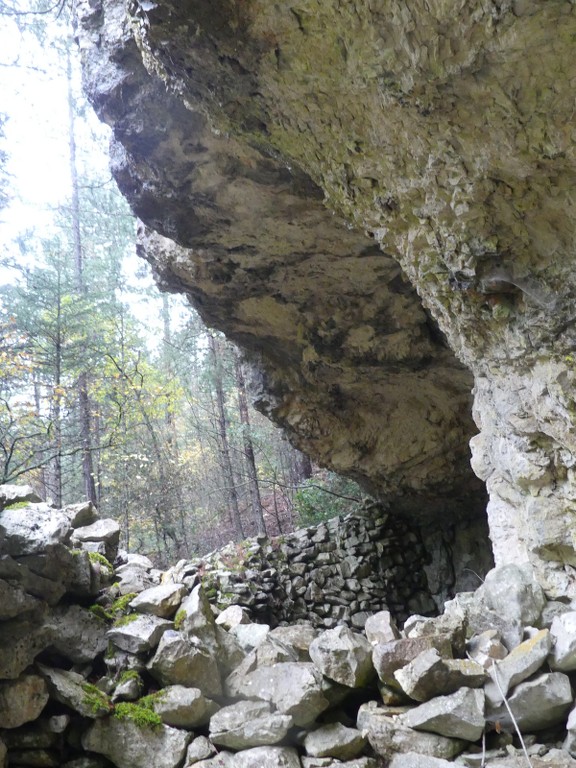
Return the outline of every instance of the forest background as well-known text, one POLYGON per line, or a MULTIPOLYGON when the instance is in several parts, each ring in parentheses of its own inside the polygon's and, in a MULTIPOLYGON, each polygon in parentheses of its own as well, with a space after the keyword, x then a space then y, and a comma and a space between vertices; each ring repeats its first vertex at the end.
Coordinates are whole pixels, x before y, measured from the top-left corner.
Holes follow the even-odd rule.
POLYGON ((2 145, 0 156, 0 483, 27 483, 57 507, 88 497, 103 515, 121 523, 123 547, 151 556, 161 566, 255 534, 275 535, 349 510, 362 499, 356 484, 316 467, 285 440, 279 430, 250 406, 242 354, 218 332, 208 329, 182 298, 158 293, 144 263, 135 257, 136 222, 107 169, 107 135, 82 97, 78 62, 67 4, 50 7, 41 0, 0 2, 0 68, 2 145), (58 94, 46 100, 43 91, 58 94))

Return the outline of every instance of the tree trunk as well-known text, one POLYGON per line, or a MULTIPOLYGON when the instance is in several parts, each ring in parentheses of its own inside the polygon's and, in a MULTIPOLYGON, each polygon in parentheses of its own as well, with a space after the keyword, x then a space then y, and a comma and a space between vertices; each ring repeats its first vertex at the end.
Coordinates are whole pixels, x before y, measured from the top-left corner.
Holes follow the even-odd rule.
POLYGON ((216 340, 213 334, 209 334, 209 347, 212 358, 214 370, 214 383, 216 395, 217 423, 219 448, 221 459, 221 466, 228 499, 228 507, 237 538, 241 540, 245 537, 241 522, 236 485, 235 485, 229 445, 227 421, 224 404, 224 394, 221 357, 218 349, 216 340))
POLYGON ((240 358, 238 352, 234 351, 235 374, 238 393, 238 403, 240 419, 242 426, 242 437, 248 480, 252 517, 256 527, 258 535, 266 535, 266 530, 263 512, 253 445, 252 439, 245 381, 240 358))
MULTIPOLYGON (((76 154, 74 101, 72 89, 72 69, 70 53, 67 49, 68 122, 69 144, 69 162, 72 191, 71 209, 72 223, 72 237, 77 291, 80 296, 84 296, 86 292, 80 223, 79 184, 76 154)), ((78 398, 81 444, 82 444, 82 472, 84 489, 86 498, 96 505, 97 499, 93 468, 91 410, 88 375, 87 371, 83 371, 78 378, 78 398)))

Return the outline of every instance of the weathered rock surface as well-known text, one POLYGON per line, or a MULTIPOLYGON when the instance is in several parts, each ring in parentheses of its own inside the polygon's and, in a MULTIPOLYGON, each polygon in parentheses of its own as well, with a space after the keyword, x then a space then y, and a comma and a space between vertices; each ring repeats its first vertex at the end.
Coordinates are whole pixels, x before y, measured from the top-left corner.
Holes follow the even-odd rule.
POLYGON ((326 677, 339 683, 352 687, 360 687, 366 685, 374 676, 375 671, 372 662, 372 647, 365 637, 353 632, 349 628, 341 626, 325 632, 311 642, 309 652, 311 659, 326 677))
MULTIPOLYGON (((395 146, 381 126, 383 114, 367 129, 365 101, 327 119, 335 125, 348 124, 346 143, 323 168, 321 145, 313 137, 298 150, 293 119, 308 133, 327 104, 324 97, 310 96, 307 72, 315 67, 305 53, 310 42, 327 54, 319 72, 322 92, 336 91, 333 101, 343 104, 350 96, 348 66, 361 83, 371 71, 369 90, 380 110, 383 96, 398 108, 399 95, 376 74, 389 70, 389 61, 345 61, 347 46, 376 55, 378 38, 385 39, 400 23, 393 12, 374 15, 363 7, 352 26, 347 14, 305 9, 298 22, 287 8, 275 14, 261 3, 245 17, 238 5, 240 24, 213 23, 221 12, 186 12, 175 4, 161 20, 156 11, 133 7, 127 20, 120 6, 108 3, 98 12, 88 4, 79 7, 87 88, 99 114, 115 128, 114 172, 139 217, 162 234, 143 230, 142 249, 166 288, 188 292, 208 322, 223 329, 258 358, 260 372, 254 381, 261 407, 288 430, 294 440, 321 462, 362 479, 369 488, 388 494, 405 511, 419 514, 452 507, 453 518, 482 514, 482 494, 468 467, 467 442, 474 430, 469 417, 471 379, 449 350, 397 266, 397 245, 378 246, 387 225, 376 226, 375 218, 409 221, 399 209, 405 196, 380 188, 384 171, 386 188, 395 175, 380 148, 395 146), (355 214, 356 233, 331 213, 350 214, 349 190, 360 200, 365 192, 377 208, 368 221, 355 214), (291 111, 301 102, 315 104, 307 116, 280 117, 278 99, 291 111), (330 52, 325 27, 335 32, 343 26, 346 44, 330 52), (271 39, 277 40, 287 63, 278 68, 271 39), (361 127, 352 125, 355 106, 362 109, 361 127), (237 62, 246 78, 226 66, 223 60, 237 62), (261 114, 243 114, 272 98, 261 114), (162 78, 179 80, 167 92, 162 78), (360 34, 357 43, 352 44, 350 25, 360 34), (188 69, 195 72, 193 88, 184 73, 188 69), (263 65, 263 82, 251 69, 263 65), (335 85, 346 71, 348 86, 335 85), (203 101, 222 87, 227 93, 203 101), (160 63, 169 48, 172 63, 160 63), (236 48, 239 34, 242 40, 240 62, 236 48), (375 401, 386 402, 386 409, 373 408, 375 401), (322 201, 324 181, 328 210, 322 201), (275 114, 284 128, 272 124, 275 114)), ((443 302, 450 302, 449 269, 444 261, 425 286, 444 285, 443 302)), ((435 248, 431 231, 425 259, 439 251, 456 262, 452 249, 435 248)), ((487 247, 483 239, 470 258, 487 247)), ((329 144, 339 140, 330 132, 329 144)))
POLYGON ((115 718, 108 718, 104 720, 97 720, 82 737, 82 743, 85 749, 102 754, 120 768, 132 768, 136 765, 146 765, 152 768, 176 768, 182 761, 191 738, 189 733, 163 725, 154 728, 138 726, 136 723, 121 721, 115 718))
POLYGON ((570 2, 429 2, 339 5, 246 3, 183 5, 173 0, 163 4, 131 3, 126 20, 123 5, 81 3, 79 10, 86 86, 98 111, 115 130, 114 171, 137 214, 162 236, 144 232, 142 248, 165 286, 190 294, 205 317, 259 356, 261 403, 311 454, 397 498, 407 511, 416 512, 418 497, 432 513, 442 495, 476 497, 467 469, 466 443, 473 430, 468 419, 470 377, 458 367, 418 300, 395 269, 398 262, 455 353, 474 373, 475 420, 481 433, 473 439, 473 469, 488 484, 491 533, 498 563, 532 561, 549 593, 575 592, 570 569, 576 560, 571 521, 574 504, 574 366, 573 359, 574 231, 572 107, 574 7, 570 2))
POLYGON ((210 720, 210 738, 213 743, 231 749, 240 750, 256 746, 276 744, 284 739, 289 729, 294 724, 291 716, 273 713, 271 705, 266 702, 243 701, 220 709, 210 720))

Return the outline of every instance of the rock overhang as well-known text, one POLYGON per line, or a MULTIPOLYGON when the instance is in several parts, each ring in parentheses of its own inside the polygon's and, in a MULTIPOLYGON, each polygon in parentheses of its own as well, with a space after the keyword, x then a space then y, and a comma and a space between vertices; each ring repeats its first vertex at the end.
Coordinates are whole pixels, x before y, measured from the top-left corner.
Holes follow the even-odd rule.
POLYGON ((572 39, 576 16, 570 2, 487 2, 328 4, 313 0, 276 4, 253 2, 138 3, 79 6, 86 86, 98 112, 114 129, 113 169, 121 187, 145 225, 140 244, 165 288, 186 292, 209 324, 219 327, 248 350, 260 369, 261 406, 286 428, 294 441, 322 462, 363 481, 370 489, 399 501, 406 511, 447 509, 448 498, 482 506, 482 494, 468 469, 468 440, 476 431, 470 419, 471 370, 475 376, 476 418, 482 433, 475 446, 475 466, 491 492, 493 538, 513 539, 507 556, 545 560, 552 547, 562 570, 574 550, 567 523, 552 542, 544 542, 526 512, 530 498, 561 507, 564 518, 573 516, 569 475, 574 439, 570 430, 574 368, 568 360, 576 340, 572 328, 574 205, 570 191, 574 175, 572 39), (549 466, 548 473, 525 469, 525 465, 549 466), (519 458, 509 466, 501 461, 502 453, 519 458))

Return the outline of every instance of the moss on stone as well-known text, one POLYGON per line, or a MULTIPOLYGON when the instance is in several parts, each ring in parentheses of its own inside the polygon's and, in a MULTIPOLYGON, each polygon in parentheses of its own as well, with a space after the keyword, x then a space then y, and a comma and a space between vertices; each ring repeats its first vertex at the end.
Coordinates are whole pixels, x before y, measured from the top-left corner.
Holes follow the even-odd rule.
POLYGON ((107 622, 112 621, 114 617, 99 604, 92 604, 88 609, 89 612, 102 621, 107 622))
POLYGON ((157 728, 162 725, 162 721, 159 715, 147 703, 142 702, 151 697, 146 697, 134 703, 126 702, 117 703, 114 710, 114 717, 120 720, 128 720, 143 728, 157 728))
POLYGON ((119 681, 120 684, 128 682, 131 680, 135 680, 139 682, 141 681, 140 673, 136 670, 125 670, 121 675, 119 681))
POLYGON ((180 609, 176 614, 174 620, 174 628, 179 631, 187 615, 185 609, 180 609))
POLYGON ((129 593, 116 599, 113 603, 110 610, 112 614, 119 613, 124 613, 128 608, 129 603, 137 596, 137 593, 129 593))
POLYGON ((128 625, 133 622, 139 618, 139 614, 134 613, 130 614, 127 614, 120 617, 114 621, 113 627, 117 628, 128 625))
POLYGON ((94 564, 97 563, 112 571, 114 570, 112 564, 108 561, 106 557, 105 557, 99 553, 95 552, 88 552, 89 561, 94 564))
POLYGON ((100 715, 111 710, 113 706, 108 696, 102 691, 94 685, 90 683, 84 683, 82 686, 85 696, 84 697, 84 702, 86 705, 94 715, 100 715))
POLYGON ((21 509, 25 508, 29 506, 29 502, 23 501, 18 502, 8 503, 5 506, 6 509, 15 510, 21 509))

